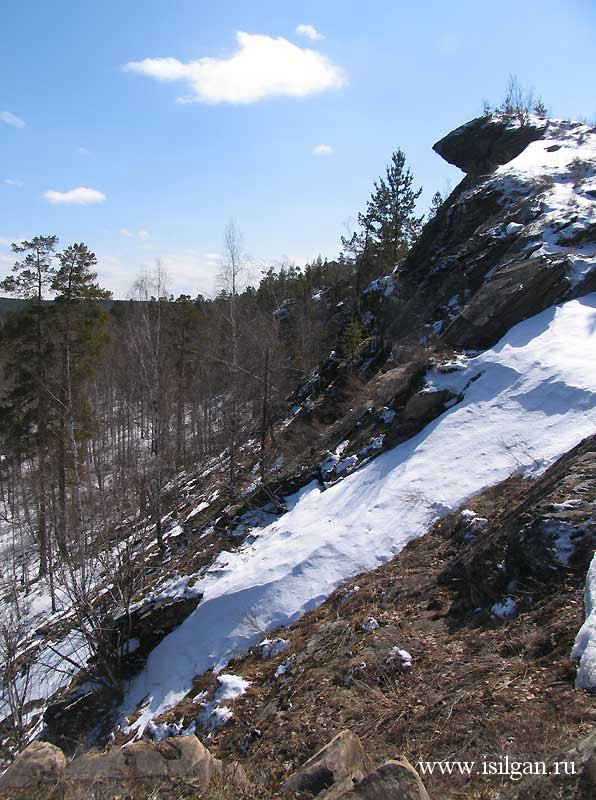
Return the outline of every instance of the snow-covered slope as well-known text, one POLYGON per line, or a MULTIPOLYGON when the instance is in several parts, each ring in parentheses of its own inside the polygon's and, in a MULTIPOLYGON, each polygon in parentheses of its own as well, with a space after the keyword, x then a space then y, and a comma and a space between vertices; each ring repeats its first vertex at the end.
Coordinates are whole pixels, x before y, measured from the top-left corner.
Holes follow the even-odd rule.
POLYGON ((292 622, 330 594, 338 584, 355 573, 371 569, 395 555, 411 539, 424 533, 434 520, 462 504, 467 498, 521 468, 542 469, 596 429, 596 366, 596 293, 545 311, 515 326, 490 350, 470 360, 448 377, 449 384, 463 392, 463 399, 415 436, 325 491, 313 482, 288 500, 289 513, 257 532, 238 552, 221 554, 198 585, 205 595, 197 609, 153 651, 142 673, 131 683, 123 709, 127 715, 142 703, 142 712, 134 725, 140 733, 149 720, 176 704, 190 688, 193 677, 213 667, 219 669, 262 637, 261 630, 292 622))

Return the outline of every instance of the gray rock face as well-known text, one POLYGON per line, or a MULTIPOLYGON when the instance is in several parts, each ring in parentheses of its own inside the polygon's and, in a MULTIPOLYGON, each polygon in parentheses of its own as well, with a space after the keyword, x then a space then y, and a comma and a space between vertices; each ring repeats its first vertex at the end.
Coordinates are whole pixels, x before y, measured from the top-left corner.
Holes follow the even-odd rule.
POLYGON ((469 347, 480 348, 489 347, 517 323, 551 306, 566 291, 565 274, 565 258, 540 258, 520 260, 502 269, 482 285, 479 290, 443 334, 444 340, 455 347, 469 347))
POLYGON ((59 780, 66 766, 66 757, 60 749, 46 742, 35 741, 23 751, 0 778, 0 797, 11 797, 16 792, 33 789, 40 786, 50 786, 59 780))
POLYGON ((94 753, 75 758, 69 765, 64 774, 66 797, 72 800, 87 797, 88 788, 93 785, 94 797, 112 797, 114 793, 128 792, 139 787, 163 786, 179 779, 191 780, 203 791, 214 781, 222 775, 222 766, 194 735, 170 738, 159 742, 139 741, 120 749, 114 749, 104 753, 94 753))
POLYGON ((512 326, 554 304, 595 290, 596 207, 593 180, 596 170, 596 129, 579 123, 532 118, 525 124, 498 115, 475 119, 444 137, 435 147, 436 152, 468 173, 428 224, 400 268, 397 292, 404 307, 395 323, 397 335, 406 335, 414 326, 454 348, 484 349, 495 344, 512 326))
POLYGON ((376 769, 350 791, 342 796, 342 800, 430 800, 429 796, 418 773, 405 757, 401 759, 387 762, 376 769))
POLYGON ((325 800, 333 800, 340 797, 367 774, 372 767, 372 763, 366 753, 358 737, 347 730, 339 734, 288 778, 284 787, 288 792, 302 793, 306 796, 315 796, 325 800))
POLYGON ((467 173, 484 174, 493 170, 498 166, 506 163, 516 157, 532 142, 541 138, 546 129, 546 123, 540 125, 530 122, 523 125, 504 117, 478 117, 448 134, 434 145, 433 149, 448 162, 458 167, 467 173))
POLYGON ((446 390, 431 392, 420 392, 413 395, 406 404, 403 414, 404 419, 421 423, 425 423, 433 419, 441 413, 444 409, 446 402, 453 397, 452 393, 446 390))

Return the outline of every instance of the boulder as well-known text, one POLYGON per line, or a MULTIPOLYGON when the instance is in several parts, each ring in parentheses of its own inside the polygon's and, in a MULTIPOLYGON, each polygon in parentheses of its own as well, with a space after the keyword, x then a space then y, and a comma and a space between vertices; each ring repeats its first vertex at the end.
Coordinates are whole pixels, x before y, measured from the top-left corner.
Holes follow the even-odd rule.
POLYGON ((446 402, 455 396, 452 393, 446 390, 431 392, 420 392, 413 395, 408 401, 403 412, 403 418, 409 421, 425 424, 433 419, 443 412, 446 402))
POLYGON ((323 800, 333 800, 340 797, 356 783, 363 779, 373 765, 365 752, 360 739, 346 729, 332 739, 328 744, 314 755, 299 769, 294 772, 286 781, 284 787, 289 793, 300 793, 306 796, 315 796, 323 800))
POLYGON ((11 797, 20 791, 33 789, 40 786, 47 786, 59 780, 66 767, 66 758, 64 754, 58 747, 46 742, 33 741, 15 760, 0 778, 0 797, 11 797))
POLYGON ((569 285, 565 278, 566 270, 566 261, 564 257, 539 257, 519 261, 498 270, 495 275, 484 283, 463 310, 445 331, 441 338, 454 348, 473 348, 482 349, 492 346, 512 327, 523 320, 535 315, 559 301, 568 291, 569 285))
POLYGON ((449 163, 458 167, 467 173, 482 174, 493 171, 498 166, 507 163, 521 154, 530 143, 541 138, 546 131, 547 125, 545 121, 535 122, 529 119, 525 125, 505 116, 493 115, 474 119, 448 134, 433 146, 433 150, 449 163))
POLYGON ((223 782, 225 786, 234 786, 239 792, 248 793, 253 787, 243 766, 239 761, 233 761, 225 766, 223 773, 223 782))
POLYGON ((392 760, 382 765, 373 771, 350 791, 341 796, 341 800, 430 800, 429 796, 418 773, 403 755, 399 760, 392 760))
POLYGON ((102 753, 92 753, 74 759, 64 773, 67 798, 75 799, 83 796, 88 787, 93 785, 97 797, 110 796, 114 793, 129 791, 139 785, 146 787, 171 783, 182 779, 190 781, 202 790, 206 789, 214 779, 221 777, 222 766, 194 735, 168 738, 159 742, 140 741, 121 748, 102 753))

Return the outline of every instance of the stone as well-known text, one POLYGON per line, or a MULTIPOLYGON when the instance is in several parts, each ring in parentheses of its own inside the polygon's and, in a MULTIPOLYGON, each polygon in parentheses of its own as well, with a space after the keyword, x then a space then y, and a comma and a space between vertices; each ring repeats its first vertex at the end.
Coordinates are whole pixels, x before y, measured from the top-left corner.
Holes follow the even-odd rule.
POLYGON ((43 785, 47 786, 59 780, 66 767, 66 758, 63 752, 57 747, 47 742, 34 741, 14 761, 0 778, 0 797, 10 797, 12 792, 28 789, 43 785))
POLYGON ((223 773, 223 782, 225 786, 233 786, 241 792, 248 793, 253 787, 243 766, 239 761, 233 761, 225 766, 223 773))
POLYGON ((387 762, 373 771, 350 791, 341 796, 339 800, 430 800, 429 796, 418 773, 403 755, 400 759, 387 762))
POLYGON ((565 257, 541 257, 522 260, 501 269, 483 285, 443 334, 441 339, 456 348, 466 348, 482 349, 492 346, 513 326, 553 305, 569 289, 565 278, 566 268, 565 257))
POLYGON ((403 412, 403 418, 409 421, 420 423, 426 423, 441 414, 445 407, 445 403, 450 399, 454 397, 452 393, 446 390, 430 392, 420 392, 413 395, 407 402, 403 412))
POLYGON ((448 134, 433 146, 433 150, 449 163, 458 167, 467 173, 482 174, 493 170, 500 165, 505 164, 520 155, 529 144, 541 138, 546 130, 546 123, 536 124, 530 122, 524 125, 515 124, 503 116, 478 117, 448 134))
POLYGON ((91 753, 74 759, 65 771, 66 796, 75 800, 92 784, 95 790, 108 796, 115 792, 126 792, 138 785, 161 785, 181 779, 189 780, 203 790, 222 775, 222 766, 194 735, 167 738, 159 742, 139 741, 121 748, 115 748, 105 753, 91 753))
POLYGON ((348 730, 343 730, 289 777, 283 786, 288 792, 301 793, 307 796, 315 796, 325 800, 333 800, 341 796, 370 771, 372 764, 363 747, 359 738, 348 730))
POLYGON ((166 738, 159 742, 139 741, 123 750, 128 768, 133 777, 138 779, 167 777, 174 778, 198 778, 201 786, 205 789, 213 779, 221 775, 221 763, 214 758, 195 735, 166 738))

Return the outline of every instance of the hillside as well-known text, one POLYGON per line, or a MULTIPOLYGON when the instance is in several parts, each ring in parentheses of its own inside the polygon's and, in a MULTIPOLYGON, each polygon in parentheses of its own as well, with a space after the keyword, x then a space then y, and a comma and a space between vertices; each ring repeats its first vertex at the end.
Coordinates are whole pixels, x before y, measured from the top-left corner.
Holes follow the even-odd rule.
MULTIPOLYGON (((31 665, 13 678, 17 691, 27 696, 24 742, 10 741, 9 702, 4 703, 5 750, 15 752, 35 737, 55 743, 74 759, 63 774, 72 796, 142 791, 139 776, 161 783, 161 796, 209 796, 204 771, 143 773, 133 756, 198 738, 226 765, 239 759, 246 773, 241 781, 224 777, 223 796, 377 797, 357 784, 377 764, 402 752, 412 761, 478 760, 489 754, 533 761, 568 753, 594 732, 596 675, 593 565, 588 580, 584 615, 581 593, 594 549, 594 434, 596 430, 596 129, 582 123, 495 114, 474 120, 444 137, 434 149, 467 174, 395 269, 355 294, 351 285, 337 303, 330 286, 317 289, 317 316, 338 332, 355 319, 362 335, 349 353, 333 350, 297 388, 270 427, 274 450, 265 465, 262 447, 268 431, 247 430, 235 466, 230 447, 171 478, 165 487, 160 526, 166 547, 150 534, 141 512, 121 513, 108 546, 85 564, 90 598, 85 620, 68 599, 52 614, 48 585, 42 578, 29 588, 27 630, 14 661, 31 665), (327 769, 323 783, 283 783, 302 763, 344 728, 359 736, 367 755, 358 774, 327 769), (90 648, 85 626, 95 625, 119 646, 117 685, 107 684, 100 651, 90 648), (144 576, 124 605, 116 590, 130 565, 144 576), (85 753, 107 747, 105 755, 85 753)), ((422 775, 431 797, 593 797, 594 744, 580 746, 575 780, 491 780, 463 775, 422 775)), ((294 331, 296 307, 290 301, 274 309, 281 326, 294 331)), ((3 547, 9 548, 10 529, 5 524, 3 547)))

